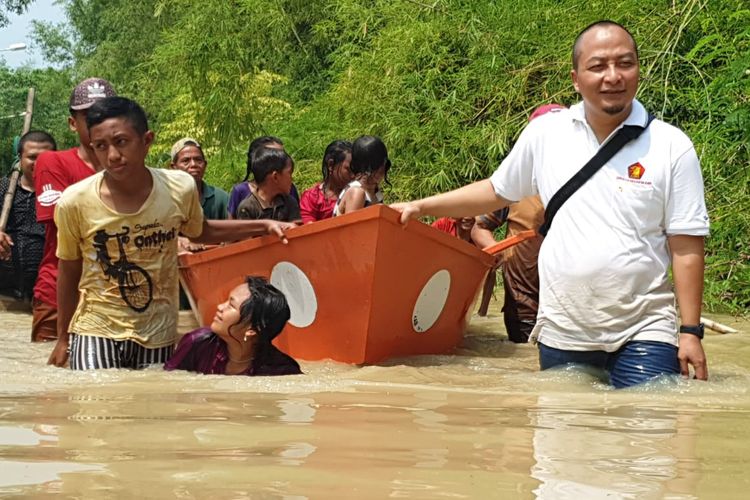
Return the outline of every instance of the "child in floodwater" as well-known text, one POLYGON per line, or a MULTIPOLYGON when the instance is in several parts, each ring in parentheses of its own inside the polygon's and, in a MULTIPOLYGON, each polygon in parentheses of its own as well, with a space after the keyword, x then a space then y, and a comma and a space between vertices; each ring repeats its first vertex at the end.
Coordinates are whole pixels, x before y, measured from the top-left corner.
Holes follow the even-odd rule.
POLYGON ((386 147, 380 138, 372 136, 362 136, 355 140, 352 149, 350 168, 355 178, 341 191, 333 211, 334 216, 342 215, 376 204, 383 202, 383 195, 379 184, 384 181, 388 182, 387 175, 391 166, 386 147))
POLYGON ((216 314, 210 326, 197 329, 183 336, 171 358, 165 364, 166 371, 178 369, 208 374, 247 375, 251 376, 270 375, 289 375, 302 373, 298 364, 294 359, 279 350, 272 344, 272 340, 280 333, 290 317, 290 310, 286 299, 282 292, 261 277, 248 276, 243 283, 234 288, 226 301, 218 306, 216 314))

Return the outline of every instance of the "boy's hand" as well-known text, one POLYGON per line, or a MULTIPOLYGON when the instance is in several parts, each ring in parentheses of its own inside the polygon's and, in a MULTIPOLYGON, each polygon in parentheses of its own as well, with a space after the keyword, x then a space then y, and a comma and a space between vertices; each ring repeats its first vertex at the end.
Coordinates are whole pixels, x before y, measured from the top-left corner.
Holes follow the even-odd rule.
POLYGON ((200 243, 196 243, 192 242, 187 238, 182 236, 178 236, 178 255, 191 254, 202 251, 206 249, 206 245, 200 243))
POLYGON ((268 234, 274 235, 278 236, 282 243, 287 244, 288 241, 284 232, 298 226, 294 223, 276 221, 272 220, 268 220, 266 230, 268 234))
POLYGON ((69 353, 68 349, 69 347, 69 340, 58 339, 54 348, 48 359, 48 364, 58 367, 64 367, 68 361, 69 353))
POLYGON ((397 203, 390 205, 390 209, 391 208, 401 213, 400 222, 405 225, 407 224, 410 219, 418 218, 421 214, 421 210, 416 202, 403 202, 401 203, 397 203))
POLYGON ((6 260, 10 259, 11 255, 11 248, 14 244, 12 238, 7 233, 0 231, 0 260, 6 260))

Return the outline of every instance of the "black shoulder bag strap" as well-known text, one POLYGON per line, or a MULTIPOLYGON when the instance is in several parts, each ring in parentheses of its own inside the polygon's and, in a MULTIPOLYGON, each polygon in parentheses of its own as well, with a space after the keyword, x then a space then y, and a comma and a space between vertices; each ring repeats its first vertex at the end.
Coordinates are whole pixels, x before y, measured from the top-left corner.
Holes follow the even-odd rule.
POLYGON ((550 200, 545 210, 544 222, 537 231, 542 235, 546 235, 557 212, 565 202, 623 147, 629 142, 639 137, 644 130, 648 127, 654 118, 650 113, 645 126, 628 125, 624 126, 570 179, 556 192, 550 200))

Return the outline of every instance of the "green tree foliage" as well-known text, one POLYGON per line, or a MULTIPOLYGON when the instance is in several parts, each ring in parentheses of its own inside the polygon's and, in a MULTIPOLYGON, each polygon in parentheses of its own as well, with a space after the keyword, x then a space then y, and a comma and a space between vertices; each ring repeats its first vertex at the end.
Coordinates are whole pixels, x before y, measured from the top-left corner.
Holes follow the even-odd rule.
POLYGON ((0 65, 0 137, 4 138, 0 148, 0 171, 3 175, 11 166, 14 160, 13 137, 21 134, 23 128, 24 118, 22 114, 25 110, 28 88, 35 87, 35 97, 31 129, 46 131, 53 135, 61 148, 72 146, 77 143, 77 137, 72 134, 67 125, 68 110, 67 104, 71 89, 71 81, 68 72, 52 69, 34 69, 24 68, 13 70, 0 65))
POLYGON ((296 184, 305 187, 318 179, 322 151, 329 141, 369 133, 383 136, 395 164, 387 197, 393 201, 444 191, 487 176, 505 156, 535 106, 549 101, 570 105, 578 100, 570 82, 571 44, 578 31, 594 20, 608 18, 628 26, 639 42, 643 78, 638 98, 653 112, 685 130, 692 137, 702 161, 713 231, 708 241, 707 305, 745 312, 750 306, 750 273, 747 238, 750 233, 749 163, 750 115, 750 10, 745 0, 621 0, 536 0, 532 2, 497 0, 66 0, 70 25, 37 30, 43 43, 77 78, 94 74, 110 78, 121 93, 137 98, 147 108, 158 138, 152 161, 163 164, 170 142, 186 134, 196 135, 209 149, 209 178, 228 187, 243 176, 245 144, 254 136, 265 132, 283 137, 296 162, 296 184))
POLYGON ((19 15, 25 12, 30 4, 33 3, 33 0, 0 0, 0 27, 7 26, 9 21, 8 14, 15 14, 19 15))

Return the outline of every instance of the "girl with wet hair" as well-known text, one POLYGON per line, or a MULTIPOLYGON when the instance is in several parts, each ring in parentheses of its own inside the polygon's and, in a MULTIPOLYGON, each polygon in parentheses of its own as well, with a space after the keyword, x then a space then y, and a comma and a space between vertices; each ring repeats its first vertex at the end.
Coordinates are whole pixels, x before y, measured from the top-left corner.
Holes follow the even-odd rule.
POLYGON ((348 183, 340 193, 334 209, 334 216, 352 212, 371 205, 384 202, 380 185, 383 181, 388 182, 387 175, 391 165, 385 145, 379 137, 371 136, 360 136, 354 143, 352 147, 351 170, 355 179, 348 183))
POLYGON ((299 364, 292 358, 275 347, 271 342, 283 329, 290 317, 290 310, 284 294, 262 277, 248 276, 243 283, 234 288, 225 302, 219 305, 210 327, 199 328, 183 336, 173 354, 165 365, 165 370, 184 370, 206 374, 246 375, 251 376, 301 374, 299 364))
POLYGON ((333 211, 340 193, 354 177, 350 168, 352 145, 349 141, 337 140, 330 143, 325 150, 322 165, 323 181, 306 190, 300 200, 300 210, 303 223, 308 223, 333 217, 333 211))

